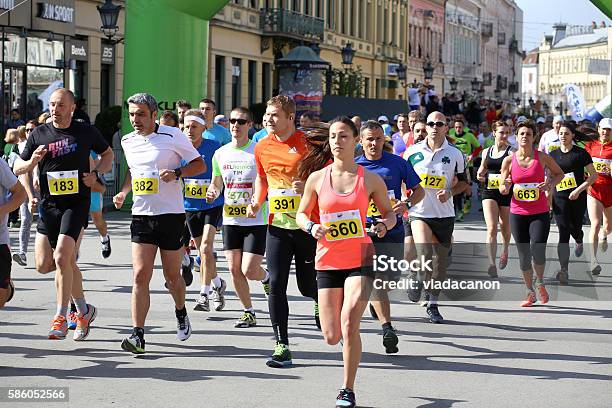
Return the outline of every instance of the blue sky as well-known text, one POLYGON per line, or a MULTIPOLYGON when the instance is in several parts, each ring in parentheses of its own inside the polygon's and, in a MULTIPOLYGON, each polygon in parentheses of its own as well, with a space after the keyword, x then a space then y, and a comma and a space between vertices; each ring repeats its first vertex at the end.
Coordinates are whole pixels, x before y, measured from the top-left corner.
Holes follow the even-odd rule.
POLYGON ((544 34, 552 34, 552 24, 560 21, 568 23, 571 25, 590 25, 592 21, 596 21, 599 25, 602 20, 606 22, 609 27, 612 23, 612 21, 608 18, 596 7, 589 0, 515 0, 518 5, 523 11, 523 48, 528 51, 538 46, 544 34))

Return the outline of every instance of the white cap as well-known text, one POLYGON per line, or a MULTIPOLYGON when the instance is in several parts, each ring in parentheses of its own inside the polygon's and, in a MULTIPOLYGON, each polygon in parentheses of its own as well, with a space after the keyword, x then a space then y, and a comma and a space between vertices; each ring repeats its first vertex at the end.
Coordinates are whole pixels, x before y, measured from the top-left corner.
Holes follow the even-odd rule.
POLYGON ((600 121, 598 126, 603 129, 612 129, 612 119, 610 118, 602 118, 600 121))
POLYGON ((396 121, 398 120, 399 115, 396 114, 396 116, 395 114, 393 120, 396 121))
POLYGON ((526 121, 527 118, 524 116, 519 116, 517 119, 517 123, 523 122, 526 121))
POLYGON ((536 123, 545 123, 545 118, 540 116, 540 118, 539 116, 536 120, 536 123))
POLYGON ((221 115, 216 115, 214 119, 214 123, 217 124, 220 122, 228 122, 228 120, 224 115, 220 114, 221 115))
POLYGON ((389 120, 387 116, 383 115, 382 115, 380 116, 379 116, 377 120, 378 122, 382 121, 389 122, 389 120))
POLYGON ((564 120, 563 116, 559 115, 555 115, 553 119, 553 123, 556 122, 564 122, 564 120))

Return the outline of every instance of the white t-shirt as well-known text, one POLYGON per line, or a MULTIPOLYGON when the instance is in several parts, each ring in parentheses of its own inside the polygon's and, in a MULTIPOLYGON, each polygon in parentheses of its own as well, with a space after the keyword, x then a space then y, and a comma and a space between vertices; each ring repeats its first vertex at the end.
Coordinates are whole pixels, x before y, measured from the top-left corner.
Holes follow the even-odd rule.
POLYGON ((161 125, 156 125, 156 129, 152 134, 145 136, 132 132, 122 137, 121 143, 128 166, 132 174, 132 186, 133 198, 132 215, 147 215, 180 214, 185 212, 184 207, 182 185, 178 179, 167 183, 159 180, 159 171, 166 169, 172 170, 180 167, 182 160, 190 162, 201 156, 185 135, 177 128, 161 125), (138 194, 134 187, 138 179, 146 188, 140 190, 148 194, 138 194))
POLYGON ((539 151, 546 152, 546 149, 548 145, 559 140, 559 136, 558 135, 554 129, 552 129, 541 135, 540 141, 538 149, 539 151))
POLYGON ((409 101, 409 105, 413 105, 419 106, 421 101, 418 88, 410 88, 408 89, 409 101))
POLYGON ((412 165, 415 171, 421 178, 421 183, 425 191, 425 197, 410 209, 409 215, 424 218, 446 218, 455 216, 454 206, 452 197, 443 204, 436 198, 439 190, 450 190, 455 175, 465 172, 466 166, 463 153, 457 148, 451 145, 445 140, 439 149, 432 151, 424 140, 409 147, 404 156, 412 165))
POLYGON ((254 150, 256 143, 249 139, 247 144, 240 148, 233 147, 232 143, 224 145, 215 152, 212 159, 213 171, 213 177, 221 176, 224 184, 224 196, 223 225, 229 225, 250 226, 267 224, 267 202, 263 203, 255 218, 247 218, 242 208, 251 202, 255 180, 257 176, 257 171, 254 150))

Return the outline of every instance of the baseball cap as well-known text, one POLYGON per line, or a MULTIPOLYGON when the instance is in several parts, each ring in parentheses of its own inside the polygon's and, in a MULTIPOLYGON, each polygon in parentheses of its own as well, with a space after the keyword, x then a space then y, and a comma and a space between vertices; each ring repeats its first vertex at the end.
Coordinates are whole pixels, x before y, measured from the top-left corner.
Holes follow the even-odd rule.
POLYGON ((602 118, 600 121, 598 126, 603 129, 612 129, 612 119, 610 118, 602 118))
POLYGON ((219 124, 221 122, 228 122, 228 119, 223 115, 217 115, 216 117, 215 115, 214 122, 215 124, 219 124))
POLYGON ((389 122, 389 120, 387 116, 383 115, 382 115, 378 117, 377 121, 379 122, 383 121, 385 122, 389 122))
POLYGON ((536 120, 536 123, 545 123, 545 118, 540 116, 540 118, 539 116, 536 120))
POLYGON ((517 123, 520 123, 526 121, 527 118, 524 116, 519 116, 517 119, 517 123))
POLYGON ((559 115, 555 115, 553 119, 553 123, 556 122, 564 122, 564 120, 563 116, 559 115))
POLYGON ((398 120, 399 115, 395 114, 397 115, 394 115, 393 120, 396 121, 398 120))

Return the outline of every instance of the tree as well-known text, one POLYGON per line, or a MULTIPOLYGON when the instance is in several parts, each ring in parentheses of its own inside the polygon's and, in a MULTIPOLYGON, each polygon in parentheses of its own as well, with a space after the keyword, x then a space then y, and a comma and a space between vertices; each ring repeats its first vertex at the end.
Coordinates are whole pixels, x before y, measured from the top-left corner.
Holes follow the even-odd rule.
MULTIPOLYGON (((360 98, 358 97, 363 97, 365 83, 361 67, 357 66, 355 69, 351 67, 346 69, 333 68, 331 72, 331 94, 334 95, 360 98)), ((329 81, 329 74, 328 79, 329 81)))

